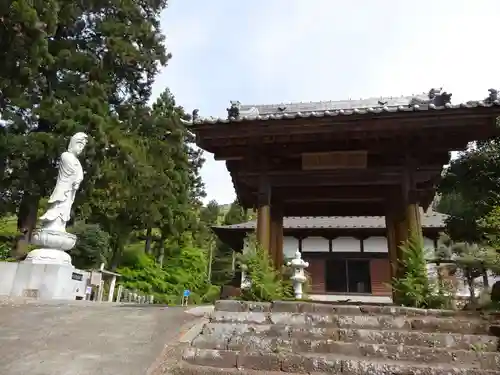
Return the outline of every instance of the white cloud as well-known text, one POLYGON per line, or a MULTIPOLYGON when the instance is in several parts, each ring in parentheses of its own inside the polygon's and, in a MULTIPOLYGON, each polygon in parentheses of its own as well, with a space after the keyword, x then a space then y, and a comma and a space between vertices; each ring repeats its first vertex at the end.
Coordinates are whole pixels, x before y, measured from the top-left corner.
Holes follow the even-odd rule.
MULTIPOLYGON (((255 0, 251 2, 237 2, 226 0, 178 0, 172 2, 163 19, 163 27, 168 36, 169 46, 174 58, 159 80, 155 92, 169 85, 179 102, 189 109, 200 108, 202 114, 224 116, 229 100, 238 99, 245 103, 261 104, 295 101, 335 100, 376 96, 406 95, 426 91, 431 87, 442 86, 453 93, 453 100, 457 102, 486 97, 487 88, 500 86, 500 74, 498 70, 500 51, 497 47, 500 2, 493 0, 422 0, 418 2, 389 0, 361 0, 345 2, 336 0, 255 0)), ((234 198, 232 184, 223 162, 216 162, 209 158, 203 170, 203 176, 209 197, 225 204, 234 198)))

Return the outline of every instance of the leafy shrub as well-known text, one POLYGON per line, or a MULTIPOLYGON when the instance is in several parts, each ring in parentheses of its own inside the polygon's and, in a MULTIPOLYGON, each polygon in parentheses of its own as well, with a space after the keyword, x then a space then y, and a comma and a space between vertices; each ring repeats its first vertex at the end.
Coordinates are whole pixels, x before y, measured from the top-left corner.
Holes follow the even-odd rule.
POLYGON ((241 294, 241 298, 245 300, 254 301, 271 302, 275 300, 279 300, 285 298, 285 284, 279 272, 275 270, 268 255, 268 251, 258 244, 255 235, 251 234, 248 238, 248 245, 246 253, 238 255, 238 261, 245 272, 246 276, 247 288, 242 288, 241 294))
POLYGON ((220 286, 214 285, 209 285, 209 286, 206 292, 202 295, 201 299, 203 303, 208 303, 212 304, 213 303, 220 298, 221 289, 220 286))
POLYGON ((395 290, 398 297, 398 303, 405 306, 421 308, 449 308, 452 302, 453 294, 447 289, 445 284, 439 282, 435 283, 428 278, 423 240, 418 236, 411 236, 409 240, 401 245, 402 259, 400 259, 401 266, 405 268, 405 274, 400 278, 393 278, 391 287, 395 290))
POLYGON ((11 261, 15 260, 10 256, 10 248, 9 244, 5 243, 0 243, 0 261, 11 261))
POLYGON ((166 283, 167 275, 165 270, 158 266, 153 258, 145 254, 143 254, 137 258, 137 263, 132 266, 120 268, 116 271, 122 275, 119 282, 127 289, 139 291, 147 294, 151 294, 155 296, 155 300, 163 300, 162 296, 177 294, 175 286, 167 282, 166 283))
POLYGON ((127 267, 122 267, 117 270, 122 276, 119 281, 126 289, 139 291, 145 294, 149 294, 154 296, 157 303, 173 305, 180 304, 182 294, 185 289, 189 289, 191 293, 188 301, 192 304, 199 304, 217 294, 215 289, 207 282, 206 268, 207 262, 203 250, 192 247, 178 249, 177 254, 167 257, 163 268, 158 264, 153 257, 144 253, 140 253, 133 249, 128 253, 127 258, 130 262, 127 267))

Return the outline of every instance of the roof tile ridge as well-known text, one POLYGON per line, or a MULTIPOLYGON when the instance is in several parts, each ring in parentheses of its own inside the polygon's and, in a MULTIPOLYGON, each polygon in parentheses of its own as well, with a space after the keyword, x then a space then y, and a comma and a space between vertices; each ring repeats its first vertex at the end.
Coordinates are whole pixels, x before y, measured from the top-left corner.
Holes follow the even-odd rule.
POLYGON ((388 96, 370 96, 362 98, 356 99, 351 98, 334 100, 332 99, 328 100, 310 101, 289 101, 285 102, 283 101, 278 103, 258 104, 247 104, 241 103, 241 106, 248 107, 273 106, 283 105, 300 104, 309 104, 314 103, 316 104, 335 103, 347 101, 371 100, 382 99, 395 99, 408 98, 412 98, 416 96, 428 95, 424 92, 416 94, 405 94, 397 96, 392 95, 392 96, 386 95, 388 96))

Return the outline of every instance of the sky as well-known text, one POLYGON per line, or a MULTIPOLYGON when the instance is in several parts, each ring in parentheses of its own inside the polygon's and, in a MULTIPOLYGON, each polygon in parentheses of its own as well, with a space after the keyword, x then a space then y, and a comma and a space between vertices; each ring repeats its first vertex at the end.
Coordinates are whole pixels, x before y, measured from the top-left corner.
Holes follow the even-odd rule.
MULTIPOLYGON (((416 1, 386 0, 254 0, 250 1, 220 0, 169 0, 169 8, 162 13, 161 22, 168 49, 174 56, 156 80, 153 95, 158 95, 168 86, 178 101, 189 112, 198 107, 201 116, 226 116, 230 100, 238 100, 243 104, 270 104, 367 98, 371 97, 408 95, 426 92, 434 86, 453 93, 453 103, 485 98, 489 87, 500 89, 500 51, 498 47, 500 4, 499 0, 422 0, 416 1)), ((235 197, 231 180, 223 161, 214 161, 212 154, 205 153, 206 162, 201 172, 207 194, 206 201, 214 199, 221 204, 231 203, 235 197)))

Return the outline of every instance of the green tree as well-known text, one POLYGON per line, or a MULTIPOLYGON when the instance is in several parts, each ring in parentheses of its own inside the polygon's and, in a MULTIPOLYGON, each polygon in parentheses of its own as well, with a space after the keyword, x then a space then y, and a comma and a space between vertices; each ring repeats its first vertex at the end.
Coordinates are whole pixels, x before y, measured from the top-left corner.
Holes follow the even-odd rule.
POLYGON ((447 222, 447 230, 454 241, 463 241, 471 243, 478 243, 485 240, 485 234, 478 222, 485 218, 495 207, 500 206, 500 145, 499 140, 495 139, 490 141, 479 143, 474 147, 462 153, 454 160, 450 164, 449 168, 445 171, 444 176, 439 186, 439 191, 441 198, 437 206, 438 211, 449 215, 447 222))
POLYGON ((110 244, 110 237, 108 233, 103 231, 98 225, 94 224, 77 223, 72 229, 71 232, 77 236, 77 242, 75 247, 68 252, 71 256, 73 265, 77 268, 82 269, 87 269, 98 268, 101 263, 106 263, 109 256, 110 244))
MULTIPOLYGON (((229 282, 234 275, 235 267, 235 254, 233 249, 228 245, 217 240, 212 265, 212 282, 217 285, 223 285, 229 282)), ((242 223, 248 221, 249 217, 248 213, 235 201, 230 206, 222 221, 222 225, 229 225, 242 223)))
POLYGON ((147 139, 150 161, 157 176, 152 191, 158 191, 159 195, 150 201, 151 211, 148 217, 150 226, 159 228, 160 238, 157 244, 158 259, 161 264, 165 255, 165 241, 170 237, 179 235, 195 224, 196 220, 196 207, 204 193, 199 173, 203 161, 199 153, 193 153, 192 137, 186 125, 185 119, 189 118, 182 107, 176 105, 175 98, 167 88, 159 97, 152 107, 152 118, 147 127, 141 126, 142 135, 147 139))
POLYGON ((146 104, 149 99, 153 80, 160 66, 165 64, 170 56, 166 53, 159 25, 159 14, 166 6, 166 1, 145 2, 140 0, 121 2, 106 0, 87 2, 69 2, 58 0, 29 2, 20 0, 3 2, 1 6, 0 41, 7 44, 2 50, 3 55, 0 72, 0 115, 7 123, 5 141, 7 158, 0 186, 0 190, 9 189, 8 207, 17 212, 19 229, 24 235, 17 248, 18 253, 22 253, 36 223, 37 208, 40 198, 49 194, 55 179, 57 158, 66 145, 69 136, 78 131, 86 131, 92 138, 84 162, 87 173, 86 184, 90 186, 110 170, 110 162, 101 169, 103 161, 114 151, 113 147, 134 144, 117 139, 129 137, 129 108, 146 104))
POLYGON ((221 211, 220 207, 216 201, 212 199, 207 205, 203 206, 199 209, 199 219, 195 228, 195 233, 194 237, 196 245, 202 248, 212 249, 215 245, 216 241, 216 237, 210 228, 215 225, 218 225, 220 221, 221 211))
POLYGON ((465 283, 469 289, 471 303, 476 303, 476 297, 475 293, 476 281, 477 277, 483 277, 484 287, 488 286, 487 270, 493 270, 497 271, 500 264, 500 256, 496 250, 489 246, 463 242, 454 242, 448 235, 444 234, 440 238, 438 248, 436 254, 437 258, 443 261, 452 261, 460 271, 465 283))

